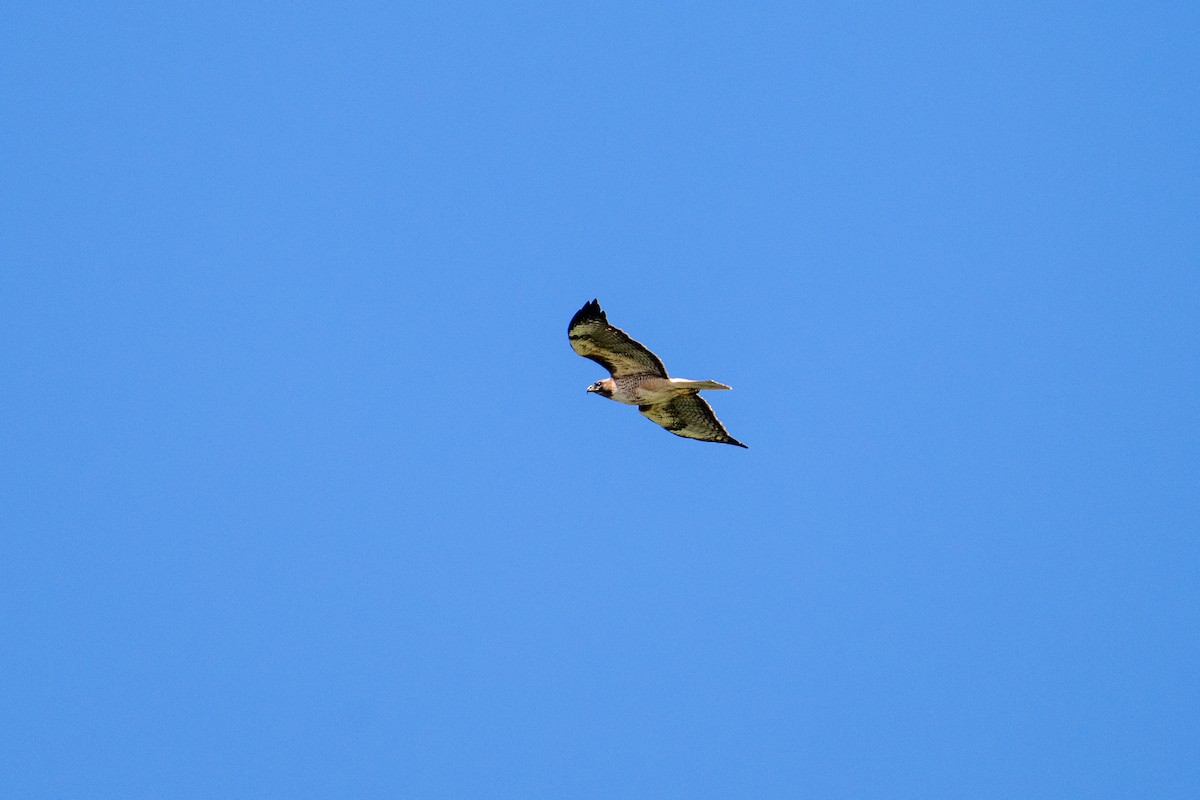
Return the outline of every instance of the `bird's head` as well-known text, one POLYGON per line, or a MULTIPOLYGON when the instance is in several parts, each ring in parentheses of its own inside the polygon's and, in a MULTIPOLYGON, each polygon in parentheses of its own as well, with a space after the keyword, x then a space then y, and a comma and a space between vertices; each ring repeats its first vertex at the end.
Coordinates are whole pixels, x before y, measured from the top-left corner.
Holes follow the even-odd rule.
POLYGON ((611 398, 613 394, 613 387, 611 378, 595 382, 587 388, 587 393, 595 393, 607 398, 611 398))

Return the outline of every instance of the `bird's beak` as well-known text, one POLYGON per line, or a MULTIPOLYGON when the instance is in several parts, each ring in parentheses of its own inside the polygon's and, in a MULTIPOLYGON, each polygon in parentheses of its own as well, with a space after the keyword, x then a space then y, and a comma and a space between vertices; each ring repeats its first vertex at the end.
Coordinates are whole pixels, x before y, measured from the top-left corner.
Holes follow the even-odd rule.
POLYGON ((586 390, 587 393, 591 393, 595 391, 595 387, 593 386, 589 386, 586 390))

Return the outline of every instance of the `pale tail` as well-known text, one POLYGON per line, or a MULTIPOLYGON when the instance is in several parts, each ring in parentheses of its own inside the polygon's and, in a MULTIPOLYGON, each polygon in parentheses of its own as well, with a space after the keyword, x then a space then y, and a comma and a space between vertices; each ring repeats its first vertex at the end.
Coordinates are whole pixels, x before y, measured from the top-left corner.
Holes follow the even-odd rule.
POLYGON ((675 378, 671 378, 671 383, 675 386, 679 388, 701 390, 728 390, 732 387, 710 380, 703 380, 697 381, 675 378))

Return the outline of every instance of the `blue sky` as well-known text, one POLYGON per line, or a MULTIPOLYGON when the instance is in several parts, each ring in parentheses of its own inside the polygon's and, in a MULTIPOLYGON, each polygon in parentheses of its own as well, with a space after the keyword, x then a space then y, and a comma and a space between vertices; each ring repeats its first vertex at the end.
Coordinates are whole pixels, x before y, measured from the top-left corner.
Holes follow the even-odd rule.
POLYGON ((1200 11, 1189 3, 799 5, 441 4, 8 4, 0 14, 0 371, 5 376, 0 585, 0 781, 10 797, 1193 798, 1200 792, 1200 544, 1200 270, 1200 11), (591 297, 679 375, 731 384, 711 401, 746 450, 686 441, 583 389, 604 373, 568 348, 566 322, 591 297))

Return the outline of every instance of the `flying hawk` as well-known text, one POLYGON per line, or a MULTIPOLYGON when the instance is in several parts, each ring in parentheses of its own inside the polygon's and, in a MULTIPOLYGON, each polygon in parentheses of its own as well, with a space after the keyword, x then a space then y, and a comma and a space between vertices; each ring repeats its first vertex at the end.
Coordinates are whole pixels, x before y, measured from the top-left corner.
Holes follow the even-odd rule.
POLYGON ((726 390, 730 387, 711 380, 695 381, 669 377, 660 359, 644 346, 608 323, 606 316, 595 299, 582 307, 571 319, 567 330, 571 347, 579 355, 597 362, 612 375, 589 386, 587 391, 626 404, 637 405, 641 413, 673 434, 692 439, 748 447, 729 435, 708 404, 697 394, 701 390, 726 390))

